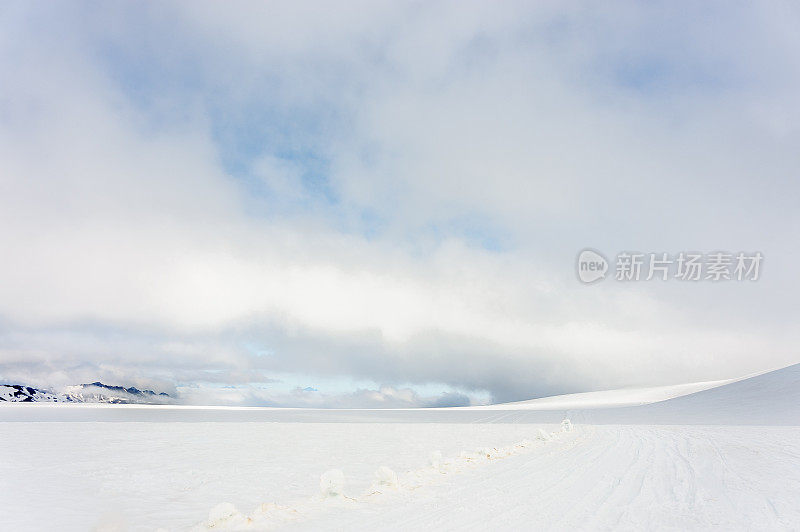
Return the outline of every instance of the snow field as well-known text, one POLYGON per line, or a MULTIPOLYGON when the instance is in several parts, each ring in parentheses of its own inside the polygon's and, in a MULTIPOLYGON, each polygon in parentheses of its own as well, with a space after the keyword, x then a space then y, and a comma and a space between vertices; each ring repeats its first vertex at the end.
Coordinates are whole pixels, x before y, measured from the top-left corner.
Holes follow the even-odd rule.
POLYGON ((285 505, 270 502, 261 504, 249 514, 242 514, 231 503, 223 502, 212 508, 206 521, 197 525, 193 530, 198 532, 206 530, 268 530, 284 527, 288 522, 320 518, 327 510, 361 506, 379 502, 387 503, 386 498, 399 491, 410 493, 422 487, 441 483, 443 475, 451 477, 469 469, 484 466, 490 462, 535 451, 544 444, 572 431, 573 427, 569 419, 564 419, 558 431, 548 433, 539 427, 535 440, 524 439, 510 445, 498 447, 484 447, 471 451, 461 451, 458 455, 443 459, 440 451, 431 451, 427 467, 409 471, 400 476, 387 466, 380 466, 374 473, 374 480, 369 490, 357 495, 347 495, 347 477, 341 469, 326 470, 320 477, 319 494, 285 505))
MULTIPOLYGON (((529 438, 541 427, 548 431, 557 431, 557 425, 466 423, 317 423, 214 422, 200 423, 155 422, 0 422, 0 433, 14 435, 0 440, 0 490, 4 496, 0 509, 1 530, 51 530, 85 532, 94 528, 130 532, 152 532, 160 527, 171 532, 188 530, 206 518, 213 507, 227 501, 247 514, 270 500, 289 507, 292 501, 303 501, 320 492, 320 475, 331 469, 341 469, 346 473, 348 495, 364 493, 372 488, 375 471, 384 464, 402 477, 402 473, 433 465, 434 450, 441 451, 439 458, 458 456, 463 449, 476 449, 529 438)), ((136 410, 122 408, 119 416, 136 410)), ((92 408, 83 412, 106 411, 92 408)))
POLYGON ((522 453, 493 461, 486 467, 464 468, 458 476, 441 476, 441 481, 392 498, 391 503, 332 508, 321 517, 286 524, 287 530, 549 530, 727 530, 798 530, 800 519, 800 427, 699 427, 635 425, 619 426, 579 426, 540 446, 535 452, 522 453))
POLYGON ((266 409, 117 406, 4 403, 0 410, 0 529, 116 532, 208 530, 463 530, 799 530, 800 521, 800 364, 724 384, 664 400, 665 388, 580 394, 580 403, 594 408, 558 412, 549 407, 577 400, 574 396, 487 408, 367 410, 266 409), (644 406, 621 406, 634 399, 644 406))

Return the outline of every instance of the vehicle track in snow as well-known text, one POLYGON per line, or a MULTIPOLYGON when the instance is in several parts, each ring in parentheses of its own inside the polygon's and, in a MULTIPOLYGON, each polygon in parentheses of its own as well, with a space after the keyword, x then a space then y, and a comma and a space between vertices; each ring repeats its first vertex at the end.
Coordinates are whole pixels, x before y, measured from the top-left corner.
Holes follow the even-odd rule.
POLYGON ((454 475, 438 485, 426 486, 408 495, 382 501, 375 509, 337 509, 322 522, 311 520, 294 524, 292 528, 325 528, 326 523, 349 530, 480 529, 541 529, 556 530, 595 529, 638 530, 652 528, 694 529, 759 530, 794 529, 800 521, 800 460, 800 428, 787 427, 579 426, 571 433, 529 452, 454 475))

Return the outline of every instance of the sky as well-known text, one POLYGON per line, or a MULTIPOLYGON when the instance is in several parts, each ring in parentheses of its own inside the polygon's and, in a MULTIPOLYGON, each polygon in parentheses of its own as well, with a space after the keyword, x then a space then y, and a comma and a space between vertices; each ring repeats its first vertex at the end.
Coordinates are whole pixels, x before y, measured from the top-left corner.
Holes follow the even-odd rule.
POLYGON ((793 2, 218 2, 9 2, 0 8, 0 381, 52 388, 94 381, 177 393, 187 403, 340 407, 448 406, 519 400, 562 393, 729 378, 800 362, 798 284, 800 217, 800 8, 793 2), (758 281, 616 281, 614 259, 623 252, 762 252, 758 281), (612 263, 608 278, 586 285, 576 277, 576 256, 586 247, 599 251, 612 263))

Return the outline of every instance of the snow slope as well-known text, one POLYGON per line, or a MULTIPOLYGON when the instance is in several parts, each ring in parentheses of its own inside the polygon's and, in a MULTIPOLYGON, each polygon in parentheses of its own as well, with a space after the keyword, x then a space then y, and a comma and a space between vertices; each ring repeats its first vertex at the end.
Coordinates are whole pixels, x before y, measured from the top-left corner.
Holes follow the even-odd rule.
POLYGON ((613 408, 625 406, 638 406, 666 400, 717 387, 734 382, 740 379, 723 380, 663 386, 631 388, 560 395, 530 400, 484 406, 479 408, 489 410, 559 410, 613 408))
POLYGON ((800 363, 785 368, 739 380, 724 385, 666 401, 643 406, 588 412, 584 419, 596 423, 637 423, 646 420, 651 423, 666 424, 760 425, 800 425, 800 363))
POLYGON ((55 402, 59 399, 53 394, 27 386, 17 385, 0 385, 0 402, 22 402, 26 403, 35 402, 55 402))
POLYGON ((0 439, 0 529, 77 530, 134 530, 317 529, 355 530, 570 529, 787 530, 800 529, 800 365, 764 374, 644 405, 609 408, 608 404, 626 404, 621 398, 648 402, 681 390, 596 392, 594 404, 581 394, 582 409, 576 409, 575 396, 482 408, 459 409, 326 411, 295 409, 240 409, 126 405, 3 404, 0 409, 0 429, 6 437, 0 439), (568 431, 559 423, 566 413, 575 425, 568 431))

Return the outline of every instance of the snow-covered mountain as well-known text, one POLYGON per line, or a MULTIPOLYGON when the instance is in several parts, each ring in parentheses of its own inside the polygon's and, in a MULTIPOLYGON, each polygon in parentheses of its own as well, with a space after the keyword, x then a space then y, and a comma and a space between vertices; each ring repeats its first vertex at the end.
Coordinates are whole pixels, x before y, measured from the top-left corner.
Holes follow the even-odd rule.
POLYGON ((52 393, 26 386, 18 385, 0 385, 0 402, 59 402, 58 396, 52 393))
POLYGON ((132 404, 171 404, 175 401, 171 396, 165 393, 159 393, 149 390, 140 390, 134 387, 111 386, 98 382, 67 387, 64 392, 65 399, 70 402, 91 403, 132 404))
POLYGON ((165 393, 158 393, 151 390, 140 390, 134 387, 110 386, 97 381, 89 384, 81 384, 67 387, 60 393, 35 388, 21 385, 0 385, 0 402, 54 402, 87 403, 131 404, 171 404, 175 402, 173 397, 165 393))

